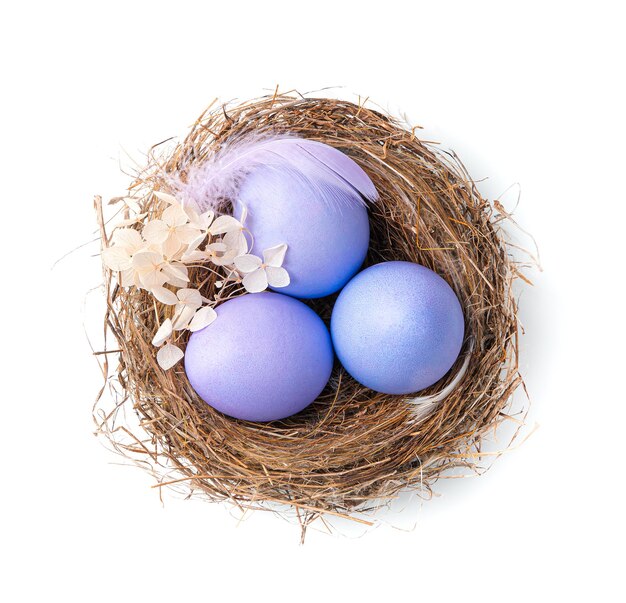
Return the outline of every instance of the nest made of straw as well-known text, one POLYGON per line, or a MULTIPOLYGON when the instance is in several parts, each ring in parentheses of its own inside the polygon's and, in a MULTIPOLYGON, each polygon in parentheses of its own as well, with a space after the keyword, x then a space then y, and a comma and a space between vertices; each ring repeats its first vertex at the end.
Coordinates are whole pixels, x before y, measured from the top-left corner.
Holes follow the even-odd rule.
MULTIPOLYGON (((380 200, 370 206, 371 241, 367 264, 390 260, 406 260, 423 264, 443 276, 457 293, 465 312, 466 340, 459 360, 445 379, 422 394, 448 393, 418 407, 403 396, 378 394, 358 384, 337 363, 326 389, 309 408, 283 421, 259 424, 237 420, 220 414, 198 398, 190 386, 181 365, 167 372, 158 367, 151 339, 169 310, 141 290, 120 288, 105 270, 107 302, 106 327, 115 337, 120 364, 109 375, 110 350, 103 354, 105 378, 118 397, 111 411, 100 396, 93 413, 100 432, 105 434, 118 452, 149 468, 159 479, 158 486, 169 485, 249 508, 266 508, 267 503, 283 503, 294 508, 303 527, 322 514, 354 516, 356 512, 376 507, 406 488, 428 494, 434 481, 446 471, 458 466, 474 468, 483 435, 506 418, 512 393, 521 382, 517 357, 518 324, 512 283, 519 274, 509 254, 500 224, 506 215, 499 204, 485 201, 455 155, 440 152, 435 145, 419 140, 414 132, 382 112, 346 101, 277 94, 239 105, 210 107, 197 121, 186 138, 161 159, 152 151, 147 166, 129 188, 131 196, 141 199, 142 210, 157 216, 163 207, 152 191, 165 189, 169 176, 205 159, 231 137, 260 131, 285 132, 324 142, 346 152, 365 169, 379 191, 380 200), (140 420, 133 428, 122 410, 130 406, 140 420)), ((191 272, 192 286, 201 286, 207 298, 213 293, 216 280, 191 272)), ((310 301, 310 305, 328 322, 333 298, 310 301)), ((103 242, 108 236, 99 206, 103 242)))

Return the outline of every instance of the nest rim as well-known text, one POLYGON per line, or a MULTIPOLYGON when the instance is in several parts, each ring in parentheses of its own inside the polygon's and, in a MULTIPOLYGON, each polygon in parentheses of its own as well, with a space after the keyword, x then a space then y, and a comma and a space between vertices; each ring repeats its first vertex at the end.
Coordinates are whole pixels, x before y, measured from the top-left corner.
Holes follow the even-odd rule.
MULTIPOLYGON (((167 191, 169 173, 183 174, 190 164, 203 160, 229 138, 261 130, 299 135, 329 144, 349 154, 370 175, 381 197, 370 209, 371 241, 365 266, 388 260, 414 261, 430 268, 445 278, 462 302, 466 321, 466 338, 460 357, 445 378, 418 395, 431 401, 418 407, 406 402, 410 396, 379 394, 359 385, 336 363, 328 385, 314 403, 293 417, 270 423, 250 423, 223 415, 200 400, 188 383, 182 366, 164 373, 157 365, 151 340, 157 325, 169 312, 144 292, 119 288, 111 271, 104 270, 106 301, 105 331, 119 351, 117 368, 105 354, 105 384, 93 409, 98 430, 119 454, 148 469, 156 478, 159 490, 166 486, 215 500, 227 500, 243 508, 265 509, 276 504, 293 508, 303 529, 320 516, 333 515, 359 520, 360 514, 381 507, 405 489, 428 497, 436 480, 449 470, 460 467, 474 471, 483 436, 507 419, 513 391, 523 382, 518 369, 518 319, 513 284, 520 274, 507 248, 503 209, 483 198, 458 157, 416 137, 416 130, 377 109, 347 101, 278 93, 238 104, 211 106, 202 113, 184 140, 168 151, 153 147, 144 170, 137 174, 128 191, 151 217, 158 217, 163 205, 152 193, 154 189, 167 191), (133 429, 125 428, 119 412, 130 407, 138 420, 133 429), (117 393, 103 397, 106 386, 117 393)), ((306 301, 328 324, 334 297, 306 301)), ((109 238, 101 206, 96 208, 104 247, 109 238)), ((215 277, 201 280, 207 298, 215 285, 215 277)))

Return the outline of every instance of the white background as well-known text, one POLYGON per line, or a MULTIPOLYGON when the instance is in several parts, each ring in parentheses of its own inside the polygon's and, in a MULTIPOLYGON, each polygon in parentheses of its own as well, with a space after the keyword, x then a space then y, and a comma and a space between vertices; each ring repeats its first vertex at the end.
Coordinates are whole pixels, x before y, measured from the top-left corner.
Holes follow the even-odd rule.
POLYGON ((1 92, 0 96, 2 393, 0 422, 2 451, 0 598, 4 601, 187 601, 238 600, 429 601, 624 600, 623 438, 625 417, 623 264, 625 138, 624 19, 617 2, 291 2, 16 2, 4 5, 0 19, 1 92), (494 198, 515 185, 502 199, 510 209, 522 187, 516 219, 538 239, 544 272, 531 275, 537 285, 521 294, 521 316, 527 333, 522 342, 522 368, 533 403, 528 424, 540 427, 522 446, 500 458, 483 477, 439 483, 439 497, 422 505, 414 499, 401 514, 381 515, 381 526, 366 533, 341 525, 334 537, 312 529, 301 547, 297 526, 263 512, 240 520, 225 507, 166 496, 163 506, 151 478, 137 469, 122 467, 92 434, 91 406, 101 378, 83 332, 100 326, 85 310, 98 295, 99 272, 96 243, 82 248, 51 269, 54 260, 94 237, 93 194, 109 197, 122 193, 128 180, 119 169, 139 160, 152 143, 182 133, 212 98, 253 97, 276 87, 306 92, 328 86, 345 86, 330 93, 354 100, 359 93, 425 127, 423 135, 457 151, 488 197, 494 198))

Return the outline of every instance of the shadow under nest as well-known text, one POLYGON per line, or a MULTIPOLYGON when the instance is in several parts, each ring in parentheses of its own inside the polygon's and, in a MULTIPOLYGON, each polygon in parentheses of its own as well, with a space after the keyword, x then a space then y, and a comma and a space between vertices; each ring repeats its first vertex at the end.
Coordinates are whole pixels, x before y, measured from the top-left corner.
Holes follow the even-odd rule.
MULTIPOLYGON (((441 391, 463 370, 462 376, 452 391, 436 404, 416 404, 405 396, 378 394, 360 385, 336 363, 328 386, 311 406, 284 421, 260 424, 231 419, 208 406, 193 391, 180 364, 169 371, 160 370, 151 341, 160 323, 171 314, 171 307, 156 303, 146 291, 119 288, 110 272, 105 270, 107 302, 105 329, 115 337, 120 366, 109 366, 117 356, 102 354, 106 386, 115 393, 113 405, 100 395, 93 412, 99 430, 119 453, 148 468, 156 476, 160 487, 167 485, 216 500, 228 500, 244 508, 282 508, 274 502, 292 506, 303 528, 324 514, 347 516, 362 522, 358 514, 383 504, 404 489, 413 489, 427 497, 434 481, 445 471, 459 466, 474 469, 483 434, 505 420, 513 391, 521 383, 517 358, 518 323, 512 283, 519 274, 509 254, 501 224, 507 217, 482 198, 460 162, 382 112, 344 101, 277 94, 234 106, 211 106, 197 121, 184 141, 162 158, 154 148, 147 165, 128 189, 150 217, 157 217, 164 208, 152 191, 166 190, 167 174, 184 171, 191 163, 200 162, 230 137, 263 130, 286 132, 327 143, 349 154, 367 172, 379 192, 380 200, 370 205, 371 243, 366 265, 388 260, 406 260, 423 264, 444 277, 458 295, 465 313, 466 339, 460 358, 444 379, 419 395, 423 397, 441 391), (132 427, 127 421, 129 407, 137 414, 140 423, 132 427)), ((202 284, 203 295, 210 297, 217 277, 190 270, 191 287, 202 284)), ((328 322, 334 298, 307 301, 328 322)), ((99 214, 103 239, 108 238, 100 207, 99 214)))

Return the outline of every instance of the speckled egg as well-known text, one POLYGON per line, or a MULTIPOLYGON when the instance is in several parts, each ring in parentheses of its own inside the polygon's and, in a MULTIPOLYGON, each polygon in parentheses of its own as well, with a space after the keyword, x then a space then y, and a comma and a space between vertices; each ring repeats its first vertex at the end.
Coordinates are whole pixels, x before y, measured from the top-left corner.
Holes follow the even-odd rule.
POLYGON ((362 271, 348 283, 339 296, 333 310, 331 322, 331 332, 336 354, 349 374, 362 384, 376 391, 391 394, 407 394, 419 391, 435 383, 447 373, 459 355, 464 337, 464 320, 462 308, 454 292, 444 279, 424 266, 408 262, 395 261, 377 264, 362 271))
POLYGON ((216 308, 217 319, 207 327, 191 335, 185 353, 185 370, 190 383, 199 396, 212 407, 232 417, 252 421, 272 421, 287 417, 305 408, 320 394, 330 377, 334 358, 330 335, 324 323, 315 312, 303 303, 291 297, 275 293, 264 292, 244 295, 227 301, 216 308))

